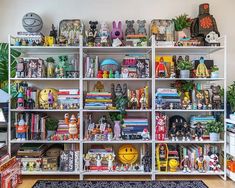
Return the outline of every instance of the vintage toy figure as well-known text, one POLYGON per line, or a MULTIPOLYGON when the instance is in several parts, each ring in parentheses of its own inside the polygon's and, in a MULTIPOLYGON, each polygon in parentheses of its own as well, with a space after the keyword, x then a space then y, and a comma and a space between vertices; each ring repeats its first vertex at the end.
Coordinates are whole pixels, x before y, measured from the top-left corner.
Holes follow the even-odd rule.
POLYGON ((68 125, 69 127, 68 132, 69 130, 69 134, 70 140, 78 140, 78 129, 77 120, 74 114, 73 114, 70 119, 69 125, 68 125))
POLYGON ((219 159, 217 154, 211 154, 210 157, 209 166, 209 170, 216 172, 218 172, 219 171, 221 167, 219 163, 219 159))
POLYGON ((115 121, 114 130, 114 138, 112 139, 116 140, 119 140, 121 135, 120 121, 115 121))
POLYGON ((24 78, 26 75, 26 66, 25 62, 23 58, 20 58, 16 65, 16 77, 19 78, 24 78))
POLYGON ((206 160, 205 160, 203 155, 200 155, 196 160, 195 165, 195 169, 199 171, 201 173, 205 173, 206 171, 206 162, 207 164, 206 160))
POLYGON ((106 158, 108 162, 108 169, 109 171, 113 171, 113 162, 115 158, 115 155, 113 154, 108 154, 106 158))
POLYGON ((101 154, 96 154, 96 157, 95 157, 97 169, 99 171, 101 171, 101 164, 102 166, 101 161, 102 163, 102 158, 101 154))
POLYGON ((146 20, 137 20, 138 28, 137 32, 138 34, 147 35, 146 28, 145 29, 146 20))
POLYGON ((148 150, 147 152, 146 150, 146 152, 142 159, 142 163, 144 167, 144 172, 151 172, 151 166, 152 162, 151 157, 148 150))
POLYGON ((125 34, 126 36, 130 35, 134 35, 135 33, 134 24, 134 20, 126 20, 125 24, 126 22, 126 29, 125 34))
POLYGON ((181 130, 182 137, 183 135, 182 141, 186 141, 184 140, 190 141, 190 137, 191 133, 190 126, 186 123, 188 122, 184 122, 183 126, 181 130))
POLYGON ((175 121, 174 123, 173 121, 172 126, 169 131, 170 135, 172 141, 178 141, 178 137, 179 133, 177 130, 175 121))
POLYGON ((188 173, 186 172, 191 173, 191 163, 188 155, 185 155, 183 160, 182 160, 180 164, 180 168, 182 169, 184 173, 188 173))
POLYGON ((143 132, 141 133, 142 139, 143 140, 150 140, 150 134, 147 128, 144 128, 143 132))
POLYGON ((160 59, 160 63, 159 61, 156 67, 156 78, 164 78, 168 77, 168 72, 165 64, 164 59, 162 56, 160 59))
POLYGON ((28 131, 28 126, 26 122, 24 120, 22 116, 18 123, 15 123, 16 129, 16 136, 17 140, 26 140, 26 135, 28 131))
POLYGON ((24 95, 22 89, 20 89, 18 94, 17 97, 17 109, 19 110, 23 110, 25 105, 24 95))
POLYGON ((112 40, 117 39, 119 39, 120 43, 123 39, 123 35, 122 26, 122 22, 120 21, 118 22, 118 26, 117 26, 115 21, 113 21, 113 26, 111 34, 111 38, 112 40))
POLYGON ((140 99, 140 109, 147 109, 147 100, 145 96, 145 93, 143 92, 140 99))
POLYGON ((90 162, 92 158, 90 154, 86 153, 88 154, 85 154, 84 159, 85 163, 84 166, 84 170, 88 171, 90 166, 90 162))
POLYGON ((205 78, 209 77, 209 73, 207 68, 205 64, 205 61, 203 57, 201 57, 199 61, 199 63, 196 70, 196 77, 201 78, 205 78))
POLYGON ((212 108, 215 109, 220 109, 221 107, 221 103, 220 88, 222 88, 218 85, 216 86, 212 85, 211 87, 212 91, 212 108))
POLYGON ((165 140, 166 130, 167 132, 166 127, 166 115, 164 115, 160 113, 159 112, 156 116, 156 140, 163 141, 165 140))
POLYGON ((132 96, 130 100, 130 108, 133 109, 137 109, 139 104, 138 105, 138 100, 136 96, 136 92, 134 92, 136 91, 132 92, 132 96))
POLYGON ((196 141, 200 140, 198 141, 203 141, 202 135, 203 137, 203 131, 202 124, 199 122, 198 122, 195 128, 195 139, 196 141))

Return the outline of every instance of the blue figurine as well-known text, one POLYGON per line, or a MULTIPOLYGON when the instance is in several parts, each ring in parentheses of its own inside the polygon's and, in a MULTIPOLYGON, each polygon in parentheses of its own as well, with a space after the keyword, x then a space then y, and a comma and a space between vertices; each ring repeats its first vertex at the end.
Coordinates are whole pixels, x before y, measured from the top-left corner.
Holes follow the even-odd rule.
POLYGON ((115 71, 115 78, 120 78, 120 76, 119 71, 115 71))

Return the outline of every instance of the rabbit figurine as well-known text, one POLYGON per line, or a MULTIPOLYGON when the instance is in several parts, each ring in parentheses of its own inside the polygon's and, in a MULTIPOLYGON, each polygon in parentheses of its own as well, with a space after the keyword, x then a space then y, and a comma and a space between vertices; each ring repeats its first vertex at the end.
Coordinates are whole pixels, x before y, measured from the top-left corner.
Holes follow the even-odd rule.
POLYGON ((118 28, 115 21, 113 21, 113 28, 111 34, 111 38, 113 39, 117 39, 117 38, 121 40, 123 39, 122 23, 120 20, 118 23, 118 28))

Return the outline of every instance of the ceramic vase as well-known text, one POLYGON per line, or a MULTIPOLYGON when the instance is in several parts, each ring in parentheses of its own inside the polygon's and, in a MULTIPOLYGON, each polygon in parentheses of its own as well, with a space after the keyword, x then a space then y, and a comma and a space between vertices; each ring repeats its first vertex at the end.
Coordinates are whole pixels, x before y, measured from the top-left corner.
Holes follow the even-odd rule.
POLYGON ((210 141, 219 141, 220 137, 220 134, 218 133, 209 133, 210 141))

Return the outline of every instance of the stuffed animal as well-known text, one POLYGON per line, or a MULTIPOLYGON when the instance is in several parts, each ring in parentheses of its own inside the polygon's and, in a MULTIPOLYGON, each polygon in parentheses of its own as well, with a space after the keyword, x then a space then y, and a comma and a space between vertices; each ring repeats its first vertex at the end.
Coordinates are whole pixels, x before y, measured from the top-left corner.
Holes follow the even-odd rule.
POLYGON ((215 172, 218 172, 220 168, 220 166, 218 156, 217 154, 211 154, 210 157, 209 166, 209 170, 211 170, 215 172))
POLYGON ((146 20, 137 20, 138 26, 138 34, 140 34, 147 35, 147 34, 145 26, 146 20))
POLYGON ((126 20, 126 29, 125 33, 126 37, 128 35, 134 35, 135 34, 135 30, 133 24, 134 26, 134 20, 126 20))
POLYGON ((116 23, 117 22, 113 21, 113 26, 111 34, 111 38, 113 39, 117 39, 122 40, 123 38, 122 25, 121 21, 118 22, 118 26, 117 28, 116 23))
POLYGON ((212 108, 215 109, 220 109, 221 107, 221 100, 220 91, 221 87, 219 85, 215 86, 213 85, 211 86, 212 92, 212 108))

